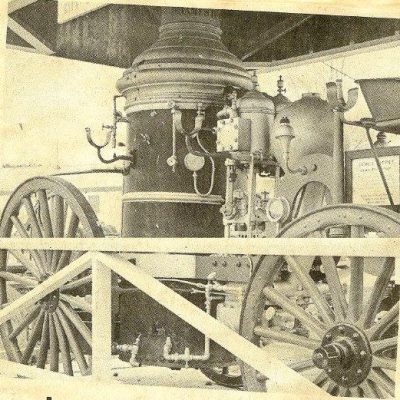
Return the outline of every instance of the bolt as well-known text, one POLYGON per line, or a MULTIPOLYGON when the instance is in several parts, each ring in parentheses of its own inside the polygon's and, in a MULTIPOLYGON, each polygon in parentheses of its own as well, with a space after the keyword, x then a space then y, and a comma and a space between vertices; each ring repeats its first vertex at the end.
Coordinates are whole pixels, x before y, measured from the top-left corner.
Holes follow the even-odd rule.
POLYGON ((357 374, 361 374, 362 373, 362 369, 357 369, 356 373, 357 371, 357 374))
POLYGON ((347 377, 346 376, 342 376, 341 378, 342 382, 346 382, 347 381, 347 377))
POLYGON ((240 261, 239 260, 236 264, 236 267, 241 267, 241 265, 242 265, 240 261))
POLYGON ((225 261, 223 261, 222 264, 223 267, 227 267, 228 263, 225 261))
POLYGON ((358 338, 359 336, 359 334, 355 332, 355 334, 354 332, 352 336, 354 337, 352 338, 358 338))
POLYGON ((345 329, 343 326, 339 326, 338 330, 339 330, 340 333, 344 333, 345 329))
POLYGON ((213 267, 214 266, 217 266, 218 264, 218 262, 216 260, 212 262, 213 267))
POLYGON ((329 333, 328 332, 325 336, 325 339, 329 341, 333 340, 332 339, 332 335, 329 333))
POLYGON ((364 357, 366 354, 367 353, 363 350, 361 351, 360 352, 360 356, 364 357))
POLYGON ((330 367, 327 371, 328 373, 332 373, 332 369, 330 367))

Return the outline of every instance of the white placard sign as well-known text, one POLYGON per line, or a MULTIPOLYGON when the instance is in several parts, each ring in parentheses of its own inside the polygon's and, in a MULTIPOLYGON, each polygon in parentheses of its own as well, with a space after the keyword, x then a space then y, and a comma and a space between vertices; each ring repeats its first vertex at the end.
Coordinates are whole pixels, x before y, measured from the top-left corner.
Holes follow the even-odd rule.
MULTIPOLYGON (((383 205, 388 205, 390 204, 374 158, 361 158, 352 160, 352 202, 356 204, 383 205)), ((385 156, 379 157, 389 188, 395 204, 400 204, 400 180, 399 176, 400 170, 400 158, 397 154, 392 156, 385 156)))
POLYGON ((109 3, 107 2, 102 3, 94 2, 89 2, 69 0, 58 0, 58 23, 61 24, 86 14, 103 7, 109 3))

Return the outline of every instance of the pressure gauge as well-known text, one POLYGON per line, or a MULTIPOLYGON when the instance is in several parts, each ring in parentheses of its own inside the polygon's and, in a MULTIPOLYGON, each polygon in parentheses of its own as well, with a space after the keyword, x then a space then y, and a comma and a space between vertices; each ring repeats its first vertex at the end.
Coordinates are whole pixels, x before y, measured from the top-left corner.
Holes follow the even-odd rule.
POLYGON ((290 205, 287 199, 283 197, 276 198, 271 198, 268 202, 266 206, 266 212, 268 219, 272 222, 278 222, 282 223, 287 219, 290 213, 290 205))
POLYGON ((196 172, 200 170, 204 167, 205 163, 205 158, 201 156, 194 155, 194 154, 189 153, 185 156, 184 160, 184 164, 187 169, 193 172, 196 172))

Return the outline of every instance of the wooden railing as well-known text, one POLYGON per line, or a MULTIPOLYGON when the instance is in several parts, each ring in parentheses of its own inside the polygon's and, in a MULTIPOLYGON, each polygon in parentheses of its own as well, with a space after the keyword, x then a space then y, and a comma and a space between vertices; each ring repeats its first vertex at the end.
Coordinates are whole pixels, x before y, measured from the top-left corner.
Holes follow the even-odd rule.
MULTIPOLYGON (((301 387, 309 396, 328 397, 327 393, 288 367, 270 353, 265 352, 220 322, 207 314, 153 277, 115 253, 122 252, 137 253, 220 254, 285 255, 338 255, 372 257, 400 257, 400 239, 283 239, 166 239, 83 239, 0 239, 0 249, 42 249, 88 251, 84 255, 53 275, 30 291, 0 310, 0 325, 10 319, 22 309, 31 306, 75 277, 91 267, 92 271, 92 378, 107 380, 111 378, 111 271, 122 277, 198 330, 219 344, 237 357, 269 378, 281 392, 292 392, 294 388, 301 387)), ((22 375, 35 377, 46 376, 56 379, 65 375, 39 370, 35 368, 9 362, 0 361, 0 370, 18 371, 22 375)))

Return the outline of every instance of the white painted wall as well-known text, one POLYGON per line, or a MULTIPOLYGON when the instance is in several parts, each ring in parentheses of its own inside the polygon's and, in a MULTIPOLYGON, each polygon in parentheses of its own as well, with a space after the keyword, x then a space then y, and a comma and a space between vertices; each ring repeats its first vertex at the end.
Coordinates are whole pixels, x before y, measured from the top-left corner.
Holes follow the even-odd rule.
MULTIPOLYGON (((5 102, 3 129, 0 140, 0 209, 2 209, 8 197, 5 193, 13 190, 23 181, 32 176, 46 175, 64 170, 83 170, 108 167, 98 161, 95 150, 86 142, 85 127, 90 127, 97 133, 96 137, 101 138, 101 127, 103 122, 109 124, 112 120, 112 96, 116 94, 115 83, 122 74, 122 69, 6 49, 5 102)), ((120 190, 115 193, 115 187, 122 187, 122 177, 118 174, 82 175, 66 178, 90 194, 90 188, 103 187, 114 187, 114 193, 103 193, 100 197, 101 207, 99 218, 104 222, 115 226, 120 230, 121 211, 120 190), (105 210, 106 198, 112 197, 111 205, 105 210)))

